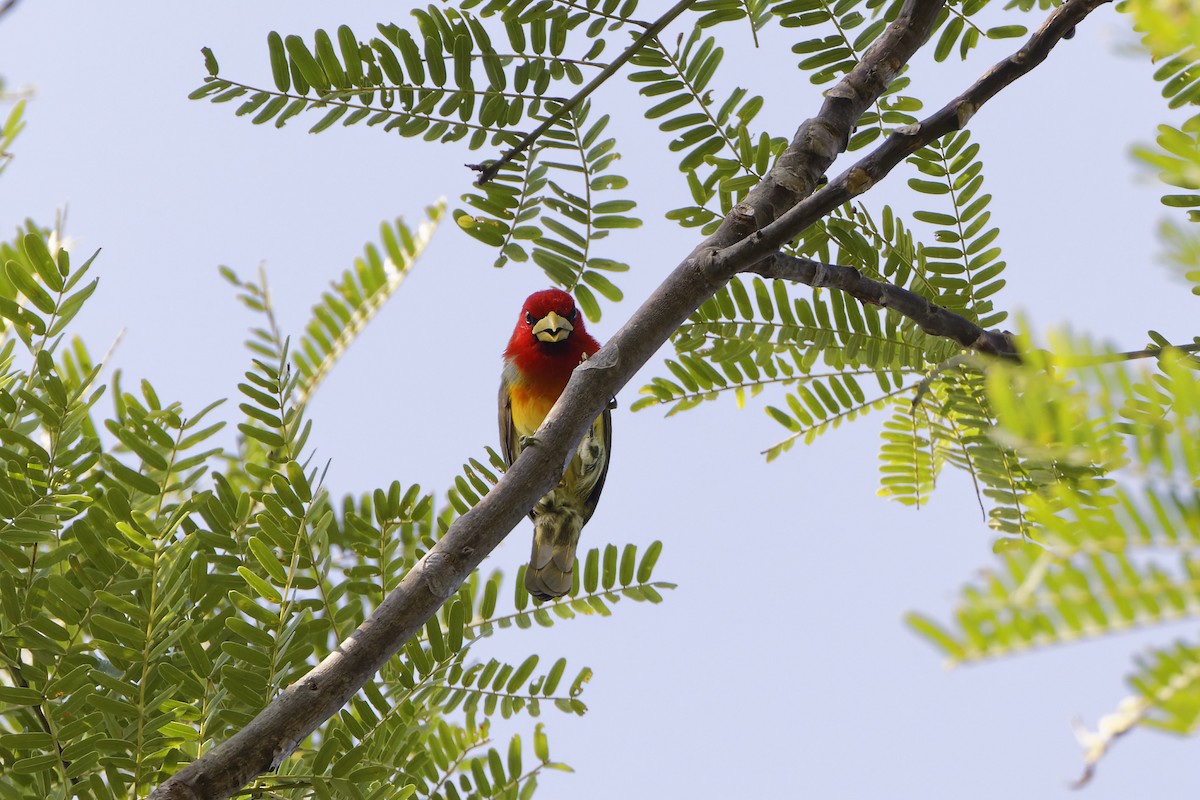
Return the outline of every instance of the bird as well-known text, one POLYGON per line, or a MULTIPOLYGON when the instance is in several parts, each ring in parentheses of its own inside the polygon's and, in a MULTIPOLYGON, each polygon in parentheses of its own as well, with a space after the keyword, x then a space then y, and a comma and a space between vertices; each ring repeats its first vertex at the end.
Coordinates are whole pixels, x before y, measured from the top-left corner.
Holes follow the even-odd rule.
MULTIPOLYGON (((506 465, 511 466, 523 449, 534 441, 533 436, 565 388, 575 367, 599 350, 600 345, 589 333, 570 293, 554 288, 533 293, 526 299, 504 353, 499 400, 500 440, 506 465)), ((529 513, 534 525, 531 557, 524 576, 525 589, 534 597, 545 602, 570 592, 578 542, 583 528, 595 510, 605 482, 611 451, 611 404, 595 420, 576 449, 559 484, 537 503, 529 513)))

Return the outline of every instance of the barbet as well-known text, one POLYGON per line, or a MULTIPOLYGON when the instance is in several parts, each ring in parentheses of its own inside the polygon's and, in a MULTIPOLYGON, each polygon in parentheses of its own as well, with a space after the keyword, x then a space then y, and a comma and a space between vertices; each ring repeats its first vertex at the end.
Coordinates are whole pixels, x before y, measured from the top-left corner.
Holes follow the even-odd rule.
MULTIPOLYGON (((571 295, 555 288, 533 293, 526 301, 505 352, 499 399, 499 422, 501 443, 507 465, 511 465, 539 427, 563 391, 575 367, 599 350, 598 342, 588 334, 571 295)), ((583 527, 594 512, 605 481, 611 450, 611 413, 607 408, 593 423, 574 453, 559 484, 537 503, 529 513, 535 527, 530 562, 524 575, 525 588, 537 599, 546 600, 562 596, 571 590, 576 549, 583 527)))

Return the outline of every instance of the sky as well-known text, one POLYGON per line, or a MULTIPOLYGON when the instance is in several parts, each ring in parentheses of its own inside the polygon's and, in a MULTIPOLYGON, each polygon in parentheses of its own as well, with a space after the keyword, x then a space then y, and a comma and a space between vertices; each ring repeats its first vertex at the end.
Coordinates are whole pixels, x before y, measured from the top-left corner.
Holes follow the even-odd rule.
MULTIPOLYGON (((1082 767, 1070 720, 1093 724, 1128 693, 1123 678, 1139 648, 1194 633, 1181 624, 947 671, 933 649, 905 628, 902 615, 913 608, 946 620, 962 583, 990 564, 991 541, 964 475, 946 472, 931 505, 917 512, 876 497, 879 417, 852 424, 766 464, 759 452, 783 434, 755 402, 740 413, 728 399, 665 420, 657 411, 629 412, 638 387, 664 370, 653 362, 620 394, 611 470, 599 510, 585 532, 585 545, 665 542, 656 575, 679 585, 660 606, 622 604, 612 619, 585 618, 544 631, 506 632, 476 646, 475 656, 518 659, 531 652, 594 668, 583 719, 546 715, 552 755, 577 771, 543 779, 541 798, 720 796, 1063 799, 1082 767)), ((367 39, 375 22, 407 23, 407 3, 81 3, 24 0, 0 20, 0 71, 10 88, 33 87, 27 125, 0 185, 0 231, 30 216, 47 224, 64 207, 76 254, 103 248, 93 270, 102 282, 75 327, 98 357, 124 331, 113 359, 128 381, 143 377, 191 410, 230 396, 248 362, 242 343, 254 319, 216 272, 224 264, 249 277, 264 264, 282 327, 298 335, 320 293, 377 234, 379 221, 401 215, 415 224, 426 204, 470 191, 472 153, 359 127, 309 136, 305 117, 282 130, 251 125, 225 107, 185 99, 202 81, 201 46, 213 47, 225 75, 269 85, 266 32, 302 33, 346 23, 367 39)), ((1195 300, 1157 259, 1158 191, 1128 155, 1168 116, 1146 60, 1132 57, 1127 22, 1107 6, 1096 13, 1036 71, 989 103, 973 120, 1009 280, 996 302, 1042 329, 1065 323, 1128 349, 1142 346, 1150 326, 1179 341, 1192 338, 1195 300)), ((331 459, 328 484, 336 495, 400 482, 446 487, 465 461, 496 441, 494 401, 502 351, 524 297, 547 282, 533 266, 492 269, 493 252, 444 225, 404 285, 350 350, 308 407, 318 460, 331 459), (460 321, 461 337, 442 338, 447 314, 460 321)), ((615 116, 611 128, 645 226, 611 238, 614 254, 634 266, 619 282, 627 298, 589 329, 603 341, 696 242, 662 215, 685 201, 682 180, 661 154, 667 138, 641 120, 635 87, 617 80, 595 99, 615 116)), ((743 29, 729 33, 719 86, 747 85, 767 98, 758 125, 784 137, 819 107, 820 95, 795 68, 787 32, 774 28, 756 50, 743 29)), ((1091 800, 1195 792, 1194 743, 1143 730, 1118 742, 1083 795, 1091 800)), ((932 112, 1017 45, 995 42, 965 63, 913 63, 913 88, 932 112)), ((522 524, 484 565, 511 573, 528 557, 529 526, 522 524)), ((872 194, 872 203, 909 204, 899 170, 872 194)), ((686 15, 668 33, 688 30, 686 15)))

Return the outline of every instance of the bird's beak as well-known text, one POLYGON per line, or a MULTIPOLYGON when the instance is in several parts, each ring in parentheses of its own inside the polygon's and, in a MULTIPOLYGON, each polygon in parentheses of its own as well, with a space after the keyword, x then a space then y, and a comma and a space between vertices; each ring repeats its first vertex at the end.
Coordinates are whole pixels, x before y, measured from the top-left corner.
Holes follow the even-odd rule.
POLYGON ((533 334, 539 341, 551 343, 563 341, 568 338, 573 330, 573 326, 566 319, 551 311, 534 325, 532 329, 533 334))

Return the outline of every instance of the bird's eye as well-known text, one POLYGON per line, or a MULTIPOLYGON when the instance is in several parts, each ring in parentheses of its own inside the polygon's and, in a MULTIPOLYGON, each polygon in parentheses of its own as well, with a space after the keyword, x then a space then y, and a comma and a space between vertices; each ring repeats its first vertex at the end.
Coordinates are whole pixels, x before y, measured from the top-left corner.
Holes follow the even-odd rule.
POLYGON ((535 322, 534 317, 531 312, 526 312, 525 317, 526 322, 531 325, 535 322))
POLYGON ((577 308, 573 307, 572 308, 568 315, 568 321, 574 322, 578 316, 578 312, 577 308))

